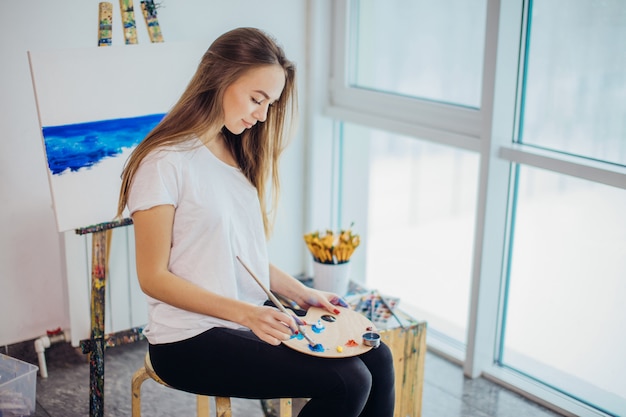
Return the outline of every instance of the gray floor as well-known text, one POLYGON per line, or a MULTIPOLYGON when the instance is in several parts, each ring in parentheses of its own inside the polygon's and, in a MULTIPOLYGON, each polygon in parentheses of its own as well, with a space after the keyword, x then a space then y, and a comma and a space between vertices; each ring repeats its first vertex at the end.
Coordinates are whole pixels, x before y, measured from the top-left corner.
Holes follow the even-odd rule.
MULTIPOLYGON (((471 380, 464 377, 461 368, 429 352, 426 359, 422 412, 423 417, 491 416, 508 417, 546 417, 558 415, 484 379, 471 380)), ((85 355, 64 342, 53 346, 46 350, 46 361, 49 375, 47 379, 37 378, 37 407, 34 417, 76 417, 89 415, 89 366, 85 355)), ((146 350, 146 342, 142 341, 107 349, 105 360, 105 416, 110 417, 130 416, 130 388, 132 373, 141 366, 146 350)), ((173 416, 195 416, 195 396, 166 388, 148 379, 142 386, 142 415, 148 417, 173 416)), ((258 400, 233 399, 233 416, 238 417, 265 417, 264 408, 258 400)), ((8 355, 38 364, 33 351, 27 347, 9 349, 8 355)), ((7 353, 4 348, 0 348, 0 353, 7 353)))

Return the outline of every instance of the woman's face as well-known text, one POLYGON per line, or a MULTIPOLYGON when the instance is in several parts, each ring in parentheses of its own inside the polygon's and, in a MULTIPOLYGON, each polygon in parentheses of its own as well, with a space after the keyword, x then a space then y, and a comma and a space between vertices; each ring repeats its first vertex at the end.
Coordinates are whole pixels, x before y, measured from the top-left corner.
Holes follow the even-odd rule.
POLYGON ((224 117, 224 125, 232 134, 241 134, 245 129, 249 129, 258 122, 265 122, 269 106, 279 99, 285 84, 285 74, 283 68, 278 65, 268 65, 255 68, 246 72, 238 79, 225 89, 223 101, 224 117))

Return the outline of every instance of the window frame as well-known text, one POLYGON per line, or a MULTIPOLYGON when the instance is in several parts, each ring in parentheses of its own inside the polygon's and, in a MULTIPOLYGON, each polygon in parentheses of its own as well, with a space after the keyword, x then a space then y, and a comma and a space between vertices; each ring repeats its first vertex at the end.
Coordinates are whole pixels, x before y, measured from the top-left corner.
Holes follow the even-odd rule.
POLYGON ((329 116, 413 136, 423 137, 427 140, 432 137, 435 141, 472 151, 479 151, 479 139, 482 128, 482 112, 478 109, 442 103, 350 86, 349 79, 349 53, 351 42, 350 35, 351 31, 349 15, 351 4, 349 0, 341 0, 333 3, 333 29, 334 37, 331 64, 332 65, 329 83, 329 93, 326 112, 329 116))
MULTIPOLYGON (((602 416, 602 412, 518 373, 497 365, 502 320, 503 298, 506 278, 510 212, 509 190, 515 179, 516 165, 527 165, 557 173, 576 177, 626 190, 626 167, 515 143, 519 129, 520 87, 523 73, 520 69, 525 56, 527 19, 530 0, 487 0, 487 8, 481 101, 479 109, 434 102, 349 86, 348 55, 352 31, 349 26, 350 0, 328 0, 316 11, 324 13, 313 19, 317 29, 312 31, 312 40, 321 39, 331 52, 326 59, 327 69, 317 67, 325 76, 326 87, 322 95, 322 115, 338 121, 345 121, 479 153, 480 163, 467 344, 465 353, 430 339, 428 347, 463 365, 465 376, 473 378, 482 376, 495 381, 550 408, 583 416, 602 416), (324 21, 331 21, 330 35, 320 29, 324 21)), ((354 204, 358 196, 344 196, 354 204)), ((341 139, 335 135, 332 140, 337 144, 341 139)), ((341 202, 332 209, 341 211, 341 202)), ((311 168, 311 176, 315 177, 316 168, 311 168)))

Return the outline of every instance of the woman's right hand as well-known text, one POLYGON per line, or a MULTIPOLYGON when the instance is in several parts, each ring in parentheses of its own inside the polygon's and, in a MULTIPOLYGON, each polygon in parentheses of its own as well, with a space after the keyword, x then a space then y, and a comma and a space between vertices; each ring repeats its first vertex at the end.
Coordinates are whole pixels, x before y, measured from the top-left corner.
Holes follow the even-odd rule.
POLYGON ((272 345, 278 346, 281 342, 290 339, 294 330, 295 332, 297 328, 294 318, 273 307, 265 306, 253 306, 242 325, 243 324, 262 340, 272 345))

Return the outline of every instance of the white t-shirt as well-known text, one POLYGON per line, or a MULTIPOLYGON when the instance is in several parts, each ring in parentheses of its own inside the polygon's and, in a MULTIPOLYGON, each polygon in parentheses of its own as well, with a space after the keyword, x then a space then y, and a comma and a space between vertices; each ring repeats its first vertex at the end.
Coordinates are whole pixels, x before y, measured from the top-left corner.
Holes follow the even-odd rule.
MULTIPOLYGON (((134 177, 128 200, 130 213, 160 205, 173 205, 175 210, 169 267, 170 272, 197 285, 224 296, 260 305, 268 298, 265 293, 237 260, 236 256, 240 257, 269 289, 269 265, 265 235, 257 191, 240 170, 221 161, 197 139, 187 143, 154 151, 143 160, 134 177)), ((143 332, 151 344, 169 343, 189 338, 215 327, 242 328, 236 323, 179 309, 148 296, 149 322, 143 332)))

